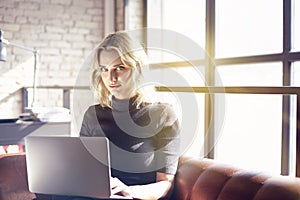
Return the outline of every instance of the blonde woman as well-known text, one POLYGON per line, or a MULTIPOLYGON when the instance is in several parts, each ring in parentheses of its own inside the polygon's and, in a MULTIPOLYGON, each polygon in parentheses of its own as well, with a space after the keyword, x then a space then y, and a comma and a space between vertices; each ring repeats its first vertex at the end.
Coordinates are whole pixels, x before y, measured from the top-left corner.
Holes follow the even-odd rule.
POLYGON ((114 194, 133 197, 135 199, 159 199, 165 197, 169 194, 173 184, 173 180, 177 169, 179 142, 179 125, 177 117, 171 105, 163 103, 151 102, 146 96, 142 83, 144 69, 146 66, 144 61, 145 53, 142 47, 133 41, 129 35, 125 32, 117 32, 107 36, 96 49, 94 63, 92 70, 92 84, 96 99, 98 103, 89 107, 84 116, 80 134, 80 136, 87 136, 96 137, 100 136, 107 137, 110 142, 110 151, 112 179, 112 190, 114 194))

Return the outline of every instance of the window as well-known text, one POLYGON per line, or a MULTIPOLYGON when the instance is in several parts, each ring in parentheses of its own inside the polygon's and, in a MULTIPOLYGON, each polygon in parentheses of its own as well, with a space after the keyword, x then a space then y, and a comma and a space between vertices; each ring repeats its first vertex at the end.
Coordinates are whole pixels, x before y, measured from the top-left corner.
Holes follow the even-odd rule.
POLYGON ((216 73, 218 73, 221 78, 222 82, 216 82, 215 84, 218 86, 282 86, 282 64, 279 62, 272 62, 270 63, 251 64, 218 66, 216 69, 216 73))
MULTIPOLYGON (((196 78, 190 86, 234 87, 239 89, 237 93, 219 94, 210 94, 212 98, 205 98, 204 94, 200 93, 199 107, 204 109, 200 112, 199 120, 204 120, 203 126, 213 126, 213 128, 201 127, 197 135, 202 135, 199 139, 205 139, 204 143, 213 144, 213 149, 207 149, 201 155, 248 168, 266 171, 273 173, 295 175, 296 160, 296 134, 297 130, 296 123, 296 104, 298 100, 295 95, 281 95, 287 90, 282 86, 300 86, 300 42, 300 3, 295 0, 288 1, 276 0, 231 0, 181 1, 177 0, 173 1, 167 0, 163 2, 156 0, 148 3, 148 26, 176 31, 188 37, 204 48, 212 62, 206 62, 205 58, 200 58, 199 62, 203 64, 203 84, 199 84, 196 78), (280 89, 279 94, 269 94, 273 86, 280 89), (246 88, 252 87, 251 94, 245 93, 246 88), (202 136, 207 131, 210 138, 202 136), (156 7, 160 7, 159 14, 155 11, 156 7), (212 104, 213 110, 206 106, 212 104), (180 16, 176 13, 180 9, 180 16)), ((174 68, 178 71, 187 69, 187 65, 179 59, 164 56, 156 62, 173 62, 167 68, 174 68)), ((199 148, 193 148, 194 153, 198 156, 199 148)), ((182 74, 183 76, 193 77, 192 74, 182 74)), ((168 76, 162 75, 160 79, 164 80, 168 76)), ((195 140, 195 145, 202 143, 195 140)), ((179 43, 174 39, 174 45, 179 43)), ((300 170, 296 175, 300 176, 300 170)), ((175 85, 169 84, 170 87, 175 85)))
POLYGON ((183 34, 187 37, 194 41, 201 46, 204 47, 205 43, 205 0, 187 0, 183 1, 179 0, 163 0, 165 1, 157 0, 153 0, 148 2, 148 17, 147 21, 148 27, 153 28, 161 28, 178 32, 179 34, 183 34))
MULTIPOLYGON (((266 171, 280 175, 281 159, 281 147, 282 95, 243 94, 226 94, 225 113, 224 121, 221 121, 223 128, 219 134, 219 138, 216 142, 216 150, 215 154, 216 159, 239 166, 243 168, 247 168, 266 171)), ((275 63, 253 64, 218 66, 216 69, 222 79, 222 85, 229 86, 282 86, 282 65, 279 61, 275 63)), ((216 101, 220 97, 216 95, 216 101)), ((218 111, 216 111, 215 115, 218 115, 218 111)))
POLYGON ((242 0, 244 1, 236 0, 216 0, 216 57, 232 57, 252 55, 274 53, 282 52, 282 33, 283 28, 282 23, 282 13, 283 11, 282 0, 242 0))
MULTIPOLYGON (((148 8, 147 24, 153 34, 147 34, 147 39, 148 47, 152 47, 159 40, 161 47, 157 48, 148 49, 149 62, 152 64, 152 72, 157 84, 164 86, 183 86, 187 87, 198 86, 205 86, 205 67, 200 63, 190 63, 191 60, 198 60, 204 58, 205 32, 205 0, 189 0, 185 1, 177 0, 154 0, 148 2, 147 8, 148 8), (159 29, 164 29, 163 33, 159 35, 159 29), (188 49, 192 46, 196 47, 193 49, 188 49), (160 63, 168 63, 165 65, 160 65, 160 63), (193 22, 200 22, 197 25, 193 22), (168 44, 164 44, 168 41, 168 44)), ((178 113, 190 113, 189 118, 182 120, 182 127, 184 136, 182 139, 182 151, 185 155, 203 157, 204 129, 204 94, 178 93, 173 96, 167 93, 160 93, 160 99, 173 102, 177 107, 178 113), (180 103, 173 101, 177 98, 180 103)))
POLYGON ((299 62, 294 62, 292 68, 292 85, 295 86, 300 86, 300 62, 298 61, 299 62))

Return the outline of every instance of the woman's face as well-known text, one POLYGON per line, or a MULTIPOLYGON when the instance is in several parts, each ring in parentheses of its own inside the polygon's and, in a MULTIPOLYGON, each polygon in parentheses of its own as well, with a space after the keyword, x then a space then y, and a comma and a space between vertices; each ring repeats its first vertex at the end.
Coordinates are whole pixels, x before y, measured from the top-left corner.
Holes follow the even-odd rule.
POLYGON ((99 61, 101 72, 101 77, 104 84, 107 89, 115 98, 120 99, 128 99, 135 95, 135 85, 134 81, 132 77, 132 69, 124 64, 121 60, 119 55, 118 55, 117 51, 113 50, 103 50, 100 54, 100 63, 99 61))

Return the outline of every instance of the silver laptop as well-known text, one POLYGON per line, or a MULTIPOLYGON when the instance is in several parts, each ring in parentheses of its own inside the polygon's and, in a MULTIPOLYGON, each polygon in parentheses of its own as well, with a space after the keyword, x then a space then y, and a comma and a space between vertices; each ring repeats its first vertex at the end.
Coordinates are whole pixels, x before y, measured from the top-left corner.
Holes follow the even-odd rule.
POLYGON ((99 198, 108 198, 127 199, 129 198, 115 195, 111 195, 110 176, 109 141, 104 137, 81 137, 59 136, 29 136, 25 138, 25 142, 27 169, 29 190, 34 193, 48 194, 53 195, 64 195, 99 198))

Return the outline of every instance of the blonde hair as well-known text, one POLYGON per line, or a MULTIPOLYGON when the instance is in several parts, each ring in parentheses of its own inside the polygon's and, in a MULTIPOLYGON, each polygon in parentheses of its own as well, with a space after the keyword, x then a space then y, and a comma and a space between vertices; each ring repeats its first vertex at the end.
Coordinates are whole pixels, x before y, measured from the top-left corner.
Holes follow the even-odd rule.
MULTIPOLYGON (((108 34, 97 47, 95 51, 94 57, 94 61, 92 65, 91 79, 91 83, 92 87, 95 97, 96 101, 103 107, 111 107, 111 95, 105 86, 101 77, 101 71, 99 66, 100 60, 100 55, 102 51, 115 50, 119 55, 121 60, 124 64, 132 69, 131 78, 133 78, 137 86, 143 77, 142 68, 147 68, 145 57, 146 55, 144 50, 141 45, 135 42, 129 35, 129 34, 123 31, 108 34)), ((143 102, 144 100, 144 93, 142 89, 134 88, 136 89, 137 97, 134 103, 138 108, 143 102)))

